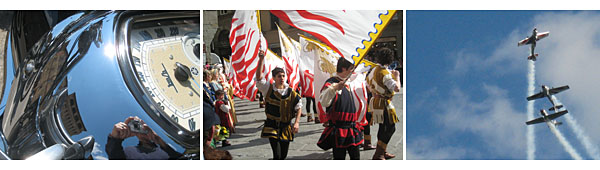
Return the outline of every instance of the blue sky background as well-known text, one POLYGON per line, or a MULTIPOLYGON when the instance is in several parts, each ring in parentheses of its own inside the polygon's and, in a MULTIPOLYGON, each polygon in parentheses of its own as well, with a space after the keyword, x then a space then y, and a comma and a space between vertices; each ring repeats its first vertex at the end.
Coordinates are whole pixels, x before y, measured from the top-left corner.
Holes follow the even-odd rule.
MULTIPOLYGON (((535 63, 536 79, 534 93, 539 92, 541 84, 556 87, 569 84, 572 89, 556 95, 565 106, 576 123, 569 125, 563 116, 557 120, 566 123, 558 128, 583 159, 591 159, 598 155, 598 151, 589 151, 600 146, 600 134, 594 133, 600 126, 597 122, 600 118, 598 100, 600 82, 598 78, 600 58, 600 12, 593 11, 407 11, 406 20, 406 96, 406 123, 407 159, 527 159, 526 120, 527 90, 528 56, 529 48, 525 46, 517 47, 517 42, 530 35, 534 26, 541 32, 550 31, 550 36, 539 42, 535 52, 540 55, 535 63), (580 127, 579 135, 572 128, 574 124, 580 127), (588 145, 584 147, 582 136, 587 137, 588 145)), ((556 137, 545 124, 535 124, 534 128, 535 136, 535 159, 574 159, 565 150, 556 137)), ((551 107, 549 100, 536 100, 534 107, 535 118, 539 117, 539 109, 551 107)))

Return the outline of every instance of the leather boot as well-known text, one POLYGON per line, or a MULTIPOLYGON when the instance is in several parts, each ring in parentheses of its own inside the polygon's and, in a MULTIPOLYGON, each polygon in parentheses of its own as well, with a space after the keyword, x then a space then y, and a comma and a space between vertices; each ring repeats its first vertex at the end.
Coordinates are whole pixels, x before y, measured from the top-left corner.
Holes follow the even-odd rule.
POLYGON ((230 146, 232 145, 228 142, 230 141, 224 140, 222 143, 222 147, 225 147, 230 146))
POLYGON ((369 135, 365 135, 365 140, 362 146, 364 150, 371 150, 377 148, 373 146, 371 144, 371 136, 369 135))
POLYGON ((386 160, 384 155, 385 151, 385 146, 380 144, 383 144, 383 142, 379 141, 378 142, 375 153, 374 154, 372 158, 372 160, 386 160))
POLYGON ((384 151, 384 155, 385 159, 391 159, 397 157, 394 155, 384 151))

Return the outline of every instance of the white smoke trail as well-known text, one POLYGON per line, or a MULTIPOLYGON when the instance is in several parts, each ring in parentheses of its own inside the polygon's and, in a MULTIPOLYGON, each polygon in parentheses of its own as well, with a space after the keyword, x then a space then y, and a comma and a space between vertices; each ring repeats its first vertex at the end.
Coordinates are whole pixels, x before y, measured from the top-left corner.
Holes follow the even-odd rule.
POLYGON ((546 122, 546 123, 555 135, 559 141, 563 146, 567 152, 571 155, 572 158, 577 160, 581 160, 582 158, 570 144, 562 134, 559 129, 556 129, 553 124, 549 123, 551 122, 546 122))
MULTIPOLYGON (((550 128, 552 132, 563 146, 568 153, 570 154, 573 159, 579 159, 577 160, 583 159, 570 144, 558 129, 556 129, 552 123, 546 122, 550 128)), ((535 139, 534 126, 527 126, 527 148, 528 146, 527 155, 527 159, 531 160, 535 158, 535 139)), ((530 96, 534 94, 535 86, 535 62, 530 60, 529 62, 528 87, 527 96, 530 96)), ((530 120, 534 119, 534 103, 535 99, 528 102, 527 107, 527 119, 530 120)))
MULTIPOLYGON (((583 131, 583 129, 577 122, 571 114, 571 113, 565 115, 565 118, 569 126, 576 135, 576 136, 580 142, 585 148, 586 151, 589 156, 596 160, 600 159, 600 154, 597 147, 591 143, 590 139, 587 134, 583 131)), ((557 105, 562 105, 562 104, 555 96, 551 96, 557 105)), ((564 110, 565 109, 567 107, 563 106, 564 110)))
MULTIPOLYGON (((535 159, 535 152, 536 148, 535 143, 535 139, 534 126, 527 126, 527 159, 531 160, 535 159)), ((528 80, 528 83, 527 96, 529 96, 533 95, 535 88, 534 84, 535 82, 535 66, 534 61, 528 60, 529 62, 528 66, 529 70, 529 72, 527 76, 528 80)), ((527 102, 527 121, 530 120, 534 119, 534 108, 533 108, 535 99, 527 102)))

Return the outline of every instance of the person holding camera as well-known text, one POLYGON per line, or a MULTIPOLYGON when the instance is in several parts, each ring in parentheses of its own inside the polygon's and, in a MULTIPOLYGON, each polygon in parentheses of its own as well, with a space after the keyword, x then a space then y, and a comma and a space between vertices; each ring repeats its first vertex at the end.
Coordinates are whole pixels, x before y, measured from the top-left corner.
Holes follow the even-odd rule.
POLYGON ((127 159, 132 160, 151 160, 174 159, 179 159, 182 155, 169 146, 142 120, 136 116, 137 117, 128 117, 124 122, 120 122, 114 125, 112 131, 108 136, 108 140, 105 148, 109 159, 114 159, 123 160, 127 159), (138 146, 130 146, 123 149, 122 143, 126 138, 136 136, 139 141, 138 146))

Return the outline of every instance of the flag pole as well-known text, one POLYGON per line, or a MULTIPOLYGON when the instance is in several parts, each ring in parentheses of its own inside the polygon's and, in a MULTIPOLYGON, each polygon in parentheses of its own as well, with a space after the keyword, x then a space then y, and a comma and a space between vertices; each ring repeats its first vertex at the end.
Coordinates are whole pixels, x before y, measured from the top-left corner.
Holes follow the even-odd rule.
POLYGON ((257 23, 259 30, 259 50, 262 50, 260 49, 262 46, 262 32, 261 25, 260 14, 260 10, 256 10, 257 22, 257 23))

